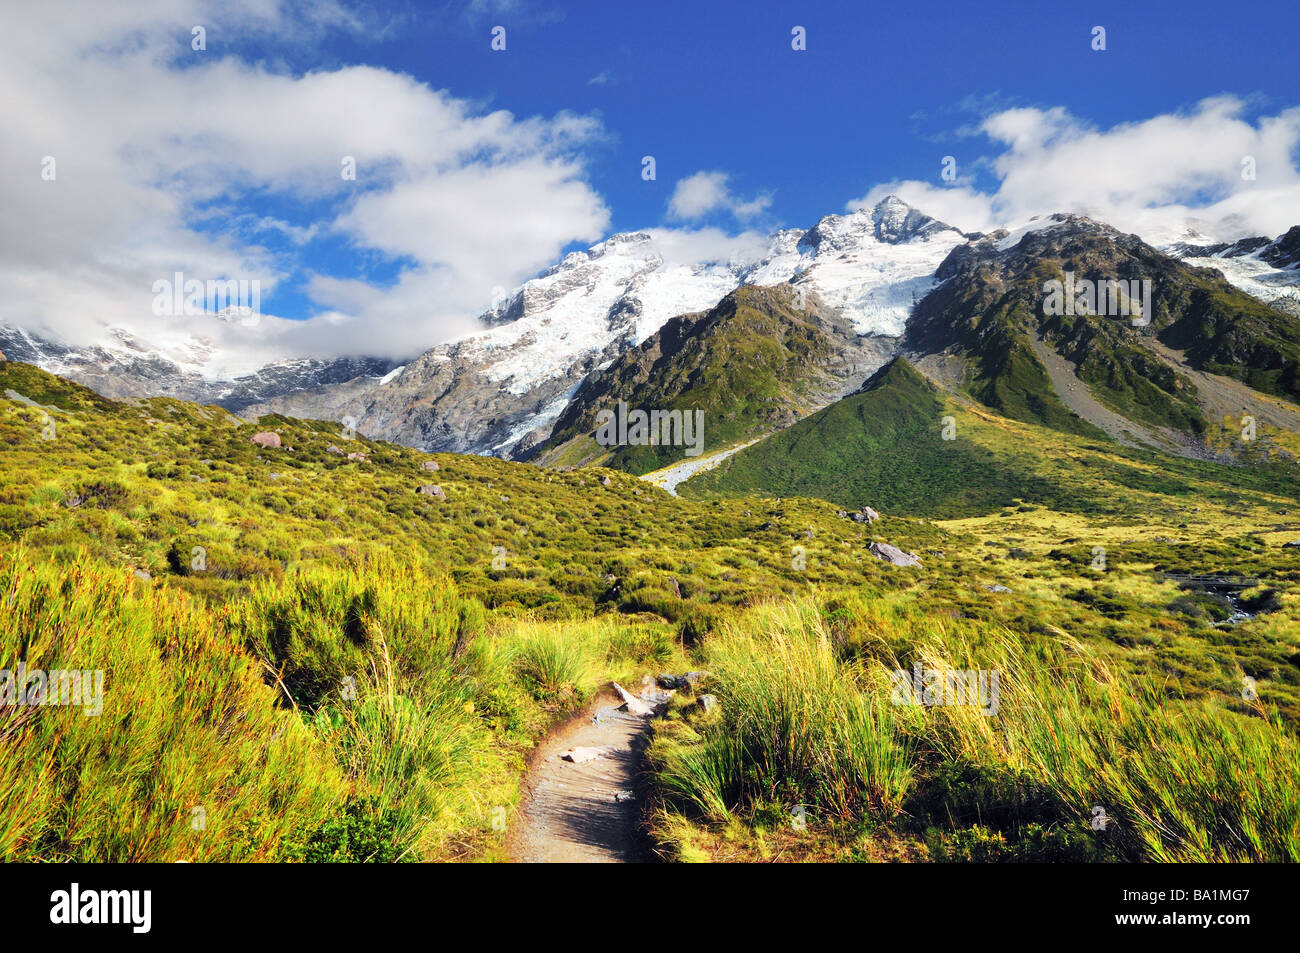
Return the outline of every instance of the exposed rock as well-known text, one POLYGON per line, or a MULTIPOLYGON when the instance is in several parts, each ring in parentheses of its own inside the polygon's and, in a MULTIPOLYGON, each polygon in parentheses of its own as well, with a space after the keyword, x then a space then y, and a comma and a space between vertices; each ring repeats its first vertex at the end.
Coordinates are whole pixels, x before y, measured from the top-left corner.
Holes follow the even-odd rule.
POLYGON ((435 460, 424 460, 421 465, 423 470, 430 471, 440 471, 440 466, 435 460))
POLYGON ((351 452, 347 454, 347 459, 352 460, 357 460, 363 462, 368 462, 368 457, 366 453, 357 451, 359 452, 351 452))
POLYGON ((134 570, 134 574, 139 580, 148 581, 152 579, 151 574, 146 570, 138 568, 134 570))
POLYGON ((711 694, 703 694, 697 698, 697 704, 703 711, 708 712, 713 710, 718 706, 718 701, 715 695, 711 694))
POLYGON ((689 687, 695 687, 708 673, 704 671, 690 671, 682 675, 675 675, 661 672, 657 677, 658 684, 662 687, 668 689, 681 689, 689 687))
POLYGON ((339 455, 344 455, 344 451, 339 447, 335 445, 330 445, 327 449, 327 453, 339 455))
POLYGON ((278 448, 282 446, 281 438, 279 434, 274 432, 259 432, 252 435, 251 440, 254 443, 265 448, 278 448))
POLYGON ((1282 544, 1284 548, 1300 548, 1300 540, 1293 540, 1282 544))
POLYGON ((418 493, 435 498, 441 501, 446 501, 447 498, 444 490, 438 485, 422 485, 417 488, 418 493))
POLYGON ((612 685, 623 702, 621 709, 636 715, 647 716, 653 714, 653 706, 633 695, 616 682, 612 685))
POLYGON ((991 592, 998 593, 1008 593, 1012 591, 1011 589, 1000 584, 994 584, 992 585, 985 585, 982 587, 991 592))
POLYGON ((602 758, 610 754, 613 749, 610 745, 599 747, 575 747, 567 750, 560 755, 561 759, 576 764, 582 764, 602 758))
POLYGON ((895 566, 906 567, 922 565, 920 559, 913 553, 906 553, 891 544, 874 542, 869 545, 868 549, 877 559, 895 566))
POLYGON ((600 480, 601 485, 606 487, 610 487, 612 485, 612 481, 610 477, 606 476, 602 476, 600 480))
POLYGON ((854 522, 870 524, 873 523, 881 518, 879 513, 869 506, 862 506, 858 512, 853 513, 851 517, 854 522))

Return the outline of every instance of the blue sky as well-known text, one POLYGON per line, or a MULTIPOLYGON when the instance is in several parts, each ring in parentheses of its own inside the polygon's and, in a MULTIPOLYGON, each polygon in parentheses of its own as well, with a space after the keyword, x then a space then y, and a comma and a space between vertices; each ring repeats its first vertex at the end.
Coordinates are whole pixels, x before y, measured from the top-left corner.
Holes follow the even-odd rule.
POLYGON ((1130 2, 867 3, 663 2, 636 6, 604 2, 505 5, 481 13, 435 12, 436 4, 388 3, 375 6, 392 20, 382 40, 339 35, 299 67, 372 62, 521 116, 568 110, 599 114, 610 139, 590 153, 590 181, 611 204, 614 231, 661 223, 674 182, 701 169, 729 169, 739 192, 772 192, 772 220, 784 224, 809 223, 881 181, 938 178, 943 155, 972 160, 989 146, 980 138, 955 134, 991 110, 1013 106, 1063 106, 1073 114, 1104 127, 1188 108, 1203 98, 1226 92, 1252 98, 1253 112, 1297 104, 1300 6, 1292 3, 1130 2), (499 23, 507 28, 507 52, 491 52, 489 30, 499 23), (647 153, 658 158, 658 181, 642 182, 640 160, 647 153), (807 27, 807 51, 791 50, 791 27, 807 27), (1107 28, 1107 51, 1092 51, 1092 27, 1107 28))
MULTIPOLYGON (((16 212, 0 243, 17 274, 5 318, 55 325, 94 298, 108 320, 128 323, 150 278, 182 269, 205 276, 262 276, 264 309, 279 318, 314 320, 310 341, 326 350, 357 348, 359 340, 394 353, 466 329, 500 287, 511 288, 564 253, 618 231, 661 228, 702 253, 726 255, 729 243, 782 226, 802 226, 891 192, 969 231, 1055 210, 1081 210, 1149 236, 1195 215, 1209 233, 1275 232, 1300 220, 1300 98, 1295 66, 1300 13, 1294 3, 1122 2, 875 3, 661 2, 646 4, 480 0, 465 4, 334 0, 142 0, 122 5, 53 0, 37 8, 0 10, 0 95, 11 105, 0 196, 16 212), (33 189, 25 170, 53 153, 60 157, 59 186, 33 189), (357 159, 358 179, 342 183, 337 170, 346 154, 357 159), (957 161, 956 181, 939 178, 945 155, 957 161), (506 28, 506 51, 491 49, 495 26, 506 28), (205 26, 205 49, 191 49, 194 24, 205 26), (656 158, 656 180, 641 178, 645 155, 656 158), (791 49, 793 27, 806 30, 806 50, 791 49), (1260 170, 1249 182, 1238 173, 1247 156, 1260 170), (1105 28, 1106 51, 1092 49, 1096 26, 1105 28), (85 271, 85 289, 67 277, 85 271)), ((273 321, 258 334, 289 334, 273 321)))

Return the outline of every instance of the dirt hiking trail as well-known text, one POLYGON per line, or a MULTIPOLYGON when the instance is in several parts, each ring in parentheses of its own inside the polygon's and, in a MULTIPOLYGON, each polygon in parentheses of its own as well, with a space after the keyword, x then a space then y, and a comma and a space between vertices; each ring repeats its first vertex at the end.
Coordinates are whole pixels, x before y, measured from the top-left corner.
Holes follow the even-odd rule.
POLYGON ((647 741, 647 727, 651 715, 621 711, 622 700, 610 691, 600 694, 587 709, 554 732, 534 751, 523 785, 523 795, 506 842, 507 859, 518 863, 624 863, 654 859, 639 823, 644 787, 641 777, 641 756, 647 741))

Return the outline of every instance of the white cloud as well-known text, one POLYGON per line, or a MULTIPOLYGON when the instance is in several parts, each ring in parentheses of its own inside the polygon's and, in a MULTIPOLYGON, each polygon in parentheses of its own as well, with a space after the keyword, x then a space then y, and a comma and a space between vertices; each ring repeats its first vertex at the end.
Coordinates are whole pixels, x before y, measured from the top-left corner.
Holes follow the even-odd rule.
POLYGON ((771 203, 771 196, 763 194, 747 201, 732 194, 727 185, 729 177, 726 173, 715 171, 701 171, 678 181, 669 202, 668 213, 670 218, 687 221, 696 220, 716 211, 723 210, 730 212, 737 219, 751 218, 767 209, 771 203))
POLYGON ((247 350, 248 362, 279 352, 296 354, 363 353, 403 356, 468 329, 498 284, 510 288, 553 261, 568 243, 602 238, 610 217, 602 199, 587 183, 579 149, 602 135, 598 121, 570 114, 527 118, 487 111, 401 74, 362 65, 299 74, 244 62, 225 53, 232 38, 311 42, 329 30, 361 28, 357 15, 329 0, 292 4, 278 0, 146 0, 128 5, 65 1, 55 4, 7 5, 0 14, 0 106, 6 126, 0 149, 0 281, 6 289, 0 320, 55 333, 75 343, 92 341, 105 326, 126 326, 142 336, 181 339, 189 332, 247 350), (204 318, 156 318, 151 311, 153 282, 177 271, 202 279, 230 277, 261 280, 263 299, 301 263, 296 245, 327 235, 342 236, 367 260, 396 259, 403 267, 395 281, 373 286, 356 281, 350 270, 316 276, 307 288, 325 312, 307 322, 264 318, 256 328, 234 331, 204 318), (289 221, 259 198, 252 213, 238 199, 251 193, 312 212, 310 221, 289 221), (207 28, 207 51, 191 50, 191 25, 207 28), (57 179, 41 181, 41 163, 46 155, 56 158, 57 179), (356 159, 356 182, 340 176, 343 156, 356 159))
POLYGON ((995 191, 982 192, 968 183, 945 187, 931 182, 910 180, 882 184, 849 204, 850 209, 867 205, 892 192, 934 216, 966 230, 984 230, 1054 211, 1078 211, 1154 241, 1173 240, 1191 219, 1209 236, 1226 240, 1249 235, 1275 236, 1300 221, 1300 171, 1297 167, 1297 147, 1300 143, 1300 106, 1249 122, 1243 115, 1247 104, 1235 96, 1220 96, 1204 100, 1190 110, 1098 130, 1061 109, 1007 109, 986 117, 980 131, 1001 148, 988 164, 999 182, 995 191), (1243 158, 1254 157, 1255 180, 1242 179, 1243 158))

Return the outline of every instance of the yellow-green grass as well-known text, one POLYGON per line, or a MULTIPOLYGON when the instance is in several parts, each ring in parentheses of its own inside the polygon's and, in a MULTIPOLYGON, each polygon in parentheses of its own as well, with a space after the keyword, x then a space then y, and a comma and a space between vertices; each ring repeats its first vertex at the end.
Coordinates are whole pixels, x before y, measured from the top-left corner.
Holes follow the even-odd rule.
POLYGON ((65 565, 18 549, 0 555, 0 669, 103 671, 102 712, 88 717, 81 706, 0 706, 0 856, 13 860, 136 861, 406 860, 497 856, 502 843, 500 823, 514 807, 526 753, 551 724, 612 676, 627 680, 681 661, 674 626, 618 615, 581 623, 503 618, 489 623, 480 604, 460 596, 450 580, 382 555, 355 559, 332 571, 319 567, 257 582, 245 600, 217 607, 81 553, 65 565), (559 648, 567 664, 559 692, 535 679, 541 647, 559 648))
POLYGON ((900 601, 847 599, 834 606, 807 601, 759 608, 719 628, 702 647, 720 708, 707 716, 692 706, 679 706, 678 724, 665 726, 650 749, 655 775, 666 800, 658 828, 666 849, 700 853, 691 825, 716 834, 739 821, 752 828, 806 829, 811 843, 820 838, 867 857, 882 840, 911 837, 932 856, 972 859, 1223 861, 1300 859, 1300 745, 1274 709, 1256 698, 1237 713, 1212 700, 1184 701, 1163 678, 1118 674, 1080 642, 1063 633, 1030 638, 989 623, 930 615, 900 601), (976 704, 898 704, 894 672, 918 665, 937 672, 980 670, 999 674, 994 714, 976 704))

